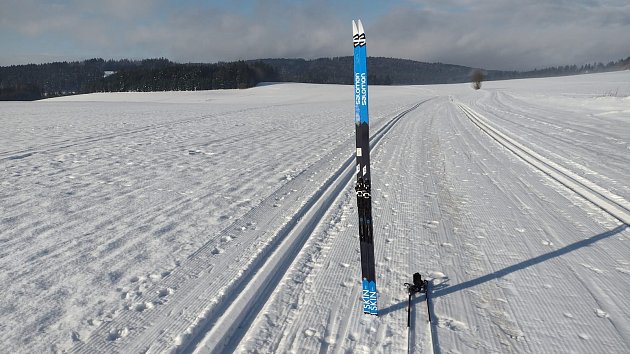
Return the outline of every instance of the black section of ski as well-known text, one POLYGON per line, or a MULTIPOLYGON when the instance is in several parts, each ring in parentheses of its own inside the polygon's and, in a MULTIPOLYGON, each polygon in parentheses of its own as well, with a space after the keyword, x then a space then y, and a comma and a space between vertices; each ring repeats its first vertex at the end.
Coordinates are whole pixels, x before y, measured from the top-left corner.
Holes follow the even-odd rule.
POLYGON ((362 278, 368 281, 375 281, 375 268, 374 253, 373 230, 373 226, 371 204, 371 186, 369 180, 365 181, 362 177, 358 177, 355 189, 356 191, 359 222, 359 233, 361 254, 362 278))
POLYGON ((375 264, 374 247, 373 222, 372 216, 371 193, 369 146, 369 124, 356 124, 357 170, 357 180, 355 186, 359 224, 359 232, 362 276, 364 313, 374 315, 378 314, 377 305, 375 264))
POLYGON ((358 168, 356 172, 357 176, 357 183, 362 181, 366 183, 369 190, 370 184, 370 179, 371 175, 370 170, 370 161, 369 138, 369 123, 359 123, 355 124, 357 153, 356 160, 358 168))

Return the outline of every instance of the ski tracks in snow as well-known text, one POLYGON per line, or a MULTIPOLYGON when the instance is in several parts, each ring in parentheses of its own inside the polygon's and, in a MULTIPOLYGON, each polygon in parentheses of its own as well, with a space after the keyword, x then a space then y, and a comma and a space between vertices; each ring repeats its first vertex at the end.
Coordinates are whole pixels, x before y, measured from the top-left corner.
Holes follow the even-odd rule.
MULTIPOLYGON (((617 229, 584 239, 570 235, 584 235, 597 228, 556 207, 568 198, 578 205, 569 191, 559 193, 556 187, 525 168, 520 162, 488 145, 477 129, 484 126, 494 140, 503 137, 470 108, 459 109, 444 97, 401 113, 373 136, 378 147, 373 156, 375 234, 380 317, 359 316, 358 248, 352 183, 353 157, 335 151, 321 159, 334 162, 316 174, 331 176, 307 198, 300 199, 311 178, 296 175, 288 184, 224 231, 221 240, 247 240, 252 236, 234 235, 234 229, 246 235, 261 229, 274 230, 250 245, 239 243, 240 264, 233 264, 230 247, 212 242, 201 248, 161 283, 164 300, 169 300, 168 288, 187 296, 174 299, 167 316, 136 311, 139 323, 123 316, 99 331, 111 340, 99 350, 115 348, 154 352, 165 350, 202 353, 218 351, 329 352, 402 352, 409 339, 411 351, 537 352, 548 347, 548 337, 574 331, 578 344, 569 338, 552 344, 551 349, 570 348, 576 351, 600 346, 604 341, 613 352, 628 344, 628 325, 623 318, 627 302, 615 292, 611 295, 604 292, 619 278, 609 273, 610 263, 595 255, 585 255, 582 248, 624 231, 617 229), (411 338, 405 338, 406 296, 403 285, 416 270, 432 279, 432 323, 424 324, 423 306, 416 302, 414 327, 411 338), (267 213, 277 205, 287 203, 301 206, 292 215, 267 213), (565 268, 573 279, 559 279, 557 267, 565 268), (208 284, 223 284, 215 295, 209 297, 208 284), (567 305, 561 300, 565 291, 576 298, 567 305), (557 215, 541 212, 550 208, 559 211, 557 215), (213 260, 214 254, 229 254, 213 260), (134 330, 143 335, 134 337, 134 330)), ((503 143, 532 157, 532 153, 508 137, 503 143)), ((618 269, 624 269, 623 247, 613 255, 618 269)), ((610 246, 598 247, 595 254, 610 253, 610 246)), ((594 188, 589 191, 606 196, 604 188, 594 188)), ((583 178, 575 177, 572 184, 585 185, 583 178)), ((98 350, 98 339, 85 348, 98 350)), ((555 168, 544 157, 535 158, 555 168)), ((556 169, 566 177, 569 172, 556 169)))
MULTIPOLYGON (((245 279, 248 285, 229 306, 219 319, 209 330, 198 343, 196 352, 234 351, 255 318, 268 318, 267 314, 262 316, 258 313, 264 309, 272 293, 285 292, 285 290, 275 290, 279 283, 296 281, 307 288, 309 288, 308 273, 320 265, 322 260, 317 258, 326 252, 325 238, 312 242, 307 252, 302 250, 305 244, 316 230, 333 232, 330 227, 335 225, 335 219, 340 220, 343 216, 343 206, 340 210, 333 207, 344 189, 350 184, 354 170, 354 156, 350 156, 341 166, 319 189, 285 226, 278 236, 278 244, 264 259, 264 265, 249 279, 245 279), (283 277, 290 269, 299 252, 304 257, 298 263, 301 268, 300 274, 296 275, 297 279, 283 280, 283 277), (322 221, 329 220, 333 211, 333 220, 321 226, 322 221), (251 286, 252 282, 261 284, 251 286)), ((370 143, 373 149, 380 141, 396 124, 400 119, 420 106, 424 102, 420 102, 398 114, 380 128, 373 136, 370 143)), ((325 343, 334 343, 330 338, 333 332, 324 331, 325 343)), ((318 333, 318 329, 306 329, 305 334, 312 337, 318 333)), ((302 294, 309 294, 308 289, 302 289, 302 294)), ((287 304, 290 308, 296 306, 294 301, 293 305, 287 304)), ((311 292, 316 292, 319 287, 315 287, 311 292)), ((272 306, 274 313, 279 310, 272 306)), ((321 349, 327 353, 326 346, 321 349)), ((276 312, 270 316, 279 316, 276 312)), ((295 302, 300 303, 299 299, 295 302)))
MULTIPOLYGON (((341 209, 334 212, 333 220, 339 219, 332 230, 316 232, 303 251, 302 267, 300 261, 289 272, 294 275, 278 289, 255 324, 245 337, 239 350, 246 352, 259 350, 265 352, 403 352, 407 350, 406 319, 407 294, 403 284, 410 281, 411 273, 418 271, 432 278, 437 290, 447 284, 447 277, 438 271, 440 260, 437 256, 444 242, 439 241, 447 234, 450 216, 441 211, 438 183, 443 176, 443 157, 440 151, 440 138, 431 127, 439 120, 431 100, 412 112, 386 136, 373 155, 375 233, 378 287, 380 312, 378 317, 365 316, 360 313, 360 283, 356 277, 360 272, 353 193, 348 191, 342 198, 341 209)), ((437 327, 441 322, 428 323, 424 304, 414 301, 417 316, 410 341, 411 349, 416 352, 439 352, 438 337, 433 343, 429 326, 437 327)), ((459 322, 442 318, 452 329, 459 322)))
MULTIPOLYGON (((283 96, 272 96, 273 105, 255 104, 249 109, 248 100, 239 97, 239 104, 36 103, 31 105, 9 104, 0 119, 12 122, 2 131, 3 151, 32 147, 39 152, 25 158, 1 160, 0 279, 6 285, 0 302, 4 330, 0 336, 4 352, 89 351, 118 352, 138 344, 139 333, 158 339, 144 347, 174 348, 192 334, 185 331, 201 322, 206 308, 212 308, 212 301, 222 296, 222 286, 193 290, 194 279, 211 272, 210 278, 219 282, 236 277, 252 257, 350 153, 350 135, 338 127, 345 126, 346 99, 339 103, 328 100, 328 90, 323 98, 329 103, 323 110, 320 103, 282 104, 283 96), (196 264, 187 260, 197 249, 208 254, 196 264), (251 215, 271 214, 252 221, 251 215), (224 278, 212 278, 218 272, 227 273, 224 278), (23 119, 13 124, 11 114, 23 119), (71 139, 58 145, 59 138, 71 139)), ((410 101, 404 99, 375 106, 377 125, 382 113, 400 109, 410 101)), ((332 87, 346 93, 347 88, 332 87)), ((250 91, 236 91, 243 96, 250 91)))
POLYGON ((622 197, 614 194, 600 186, 539 154, 527 147, 517 142, 504 133, 493 127, 487 123, 487 119, 463 104, 459 104, 460 109, 464 112, 469 119, 483 131, 494 139, 501 145, 511 151, 524 161, 530 164, 534 167, 573 191, 611 215, 623 223, 630 225, 630 203, 622 197))
MULTIPOLYGON (((628 197, 627 120, 612 111, 582 114, 573 125, 567 118, 577 109, 545 106, 528 95, 536 81, 527 81, 524 94, 514 93, 520 82, 489 82, 474 94, 467 85, 385 88, 374 87, 372 99, 390 97, 391 103, 371 106, 373 121, 373 179, 377 282, 380 317, 361 315, 357 223, 352 181, 354 134, 342 132, 347 118, 346 101, 329 92, 346 92, 346 87, 280 86, 259 89, 270 99, 239 112, 249 91, 238 92, 227 106, 198 105, 180 117, 182 106, 124 104, 112 111, 89 114, 93 104, 46 106, 14 126, 0 155, 2 168, 3 226, 0 279, 8 286, 0 305, 2 340, 8 351, 141 352, 177 352, 234 350, 238 352, 406 352, 408 340, 412 352, 627 352, 630 347, 630 243, 630 231, 609 213, 623 220, 628 197), (416 320, 410 336, 406 336, 406 294, 404 285, 415 271, 432 280, 431 323, 422 324, 423 304, 415 302, 416 320), (277 100, 275 92, 286 91, 293 108, 277 100), (49 125, 40 124, 43 109, 54 111, 49 125), (414 109, 419 97, 439 96, 414 109), (217 116, 206 116, 209 107, 218 107, 217 116), (592 195, 608 204, 595 207, 592 195), (103 116, 114 124, 99 125, 103 116), (609 165, 600 155, 612 155, 609 165), (255 130, 243 125, 255 121, 255 130)), ((551 79, 544 81, 547 102, 555 103, 551 79)), ((34 110, 10 104, 17 114, 34 110)), ((557 79, 562 90, 566 90, 565 78, 557 79)), ((626 98, 613 102, 623 108, 626 98)))
MULTIPOLYGON (((465 106, 461 113, 455 111, 447 115, 457 129, 453 140, 444 150, 453 157, 447 158, 450 180, 463 167, 469 175, 457 181, 451 181, 451 190, 461 199, 459 217, 465 219, 453 231, 456 237, 470 238, 464 245, 468 250, 461 259, 450 279, 458 282, 436 292, 436 297, 451 297, 463 291, 469 294, 461 303, 471 302, 494 326, 484 325, 477 327, 478 331, 500 329, 506 337, 499 343, 490 347, 529 352, 574 350, 582 353, 603 344, 618 352, 628 346, 627 302, 619 295, 625 291, 618 287, 613 292, 615 296, 605 296, 592 290, 602 288, 610 289, 618 275, 601 269, 615 269, 626 262, 623 255, 627 250, 623 236, 615 237, 626 230, 625 225, 615 227, 616 222, 608 215, 595 211, 593 205, 580 199, 572 189, 562 189, 560 184, 538 169, 527 172, 524 166, 532 167, 529 161, 509 157, 517 147, 511 143, 503 154, 496 144, 497 134, 486 135, 487 124, 482 126, 475 112, 465 106), (572 332, 581 342, 567 343, 557 340, 550 343, 544 338, 551 333, 561 333, 572 332), (615 321, 600 323, 589 315, 607 313, 601 307, 616 309, 615 321), (575 276, 571 279, 560 279, 558 275, 566 272, 558 269, 568 269, 568 273, 575 276), (577 206, 585 219, 575 218, 577 206), (593 312, 585 311, 579 307, 585 304, 593 312), (620 251, 611 253, 611 247, 620 247, 620 251), (558 313, 559 308, 572 309, 558 313), (576 310, 583 314, 579 317, 575 315, 576 310), (504 236, 499 239, 495 238, 498 233, 504 236), (468 269, 463 275, 460 269, 468 269), (460 121, 458 116, 469 121, 460 121), (585 297, 576 294, 590 294, 585 297)), ((479 315, 468 315, 469 319, 480 321, 479 315)), ((480 334, 479 338, 491 338, 497 335, 480 334)), ((581 178, 576 178, 569 184, 572 188, 581 178)), ((454 342, 461 349, 465 341, 454 342)), ((467 313, 466 309, 458 309, 455 313, 467 313)), ((607 193, 601 188, 594 188, 599 193, 607 193)), ((550 162, 542 156, 538 161, 550 162)), ((457 307, 454 302, 448 307, 457 307)))
MULTIPOLYGON (((144 290, 144 294, 137 298, 140 304, 135 307, 136 311, 128 311, 101 325, 87 341, 78 343, 73 350, 77 352, 139 351, 143 352, 227 350, 234 349, 249 326, 263 306, 313 231, 319 227, 320 221, 328 212, 333 202, 350 181, 353 169, 353 156, 343 156, 348 147, 341 143, 338 148, 321 157, 320 161, 297 176, 293 177, 278 190, 204 246, 194 253, 169 273, 159 284, 144 290), (280 205, 300 207, 290 216, 284 213, 269 213, 280 205), (313 176, 322 174, 330 176, 313 193, 313 176), (157 306, 160 311, 143 311, 157 306), (242 256, 229 256, 236 251, 242 256)), ((418 103, 383 124, 374 137, 374 143, 378 142, 406 113, 418 107, 418 103)))

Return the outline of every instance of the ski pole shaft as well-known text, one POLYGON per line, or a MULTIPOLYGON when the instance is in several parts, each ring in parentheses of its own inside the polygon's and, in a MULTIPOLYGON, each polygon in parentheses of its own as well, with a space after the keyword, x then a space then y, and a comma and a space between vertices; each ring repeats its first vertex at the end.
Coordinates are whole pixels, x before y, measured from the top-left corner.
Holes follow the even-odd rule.
POLYGON ((410 292, 408 299, 408 316, 407 327, 410 327, 411 313, 411 307, 412 295, 410 292))

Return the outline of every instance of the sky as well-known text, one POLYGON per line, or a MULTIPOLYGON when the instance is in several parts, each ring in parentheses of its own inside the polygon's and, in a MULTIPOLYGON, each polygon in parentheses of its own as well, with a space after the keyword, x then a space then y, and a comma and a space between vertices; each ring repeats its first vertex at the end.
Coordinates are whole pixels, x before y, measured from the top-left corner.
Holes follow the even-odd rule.
POLYGON ((551 66, 612 61, 630 56, 630 0, 377 0, 371 1, 289 0, 181 0, 177 1, 157 0, 0 0, 0 65, 9 65, 95 58, 114 59, 138 59, 162 57, 178 62, 211 62, 268 58, 314 58, 352 55, 351 20, 361 18, 365 28, 369 55, 411 59, 426 62, 439 62, 491 69, 526 70, 551 66))

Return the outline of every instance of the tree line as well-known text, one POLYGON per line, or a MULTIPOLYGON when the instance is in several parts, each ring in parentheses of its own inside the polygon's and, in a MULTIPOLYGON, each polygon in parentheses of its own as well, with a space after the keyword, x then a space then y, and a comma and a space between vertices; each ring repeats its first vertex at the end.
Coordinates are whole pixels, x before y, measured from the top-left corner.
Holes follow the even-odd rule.
MULTIPOLYGON (((353 84, 353 58, 348 56, 310 60, 298 59, 267 59, 248 61, 224 62, 211 64, 175 63, 163 58, 139 60, 115 60, 93 59, 83 61, 20 65, 0 67, 0 100, 31 100, 72 94, 100 92, 205 90, 243 88, 251 87, 266 81, 329 84, 353 84)), ((403 59, 376 57, 368 57, 368 83, 379 85, 437 84, 470 82, 471 67, 439 63, 427 63, 403 59)), ((527 71, 508 71, 488 70, 484 72, 486 80, 492 80, 557 76, 630 69, 630 57, 622 60, 582 65, 567 65, 527 71)))
POLYGON ((94 59, 78 62, 59 62, 44 64, 35 64, 0 67, 0 100, 30 100, 74 94, 101 92, 205 90, 222 89, 247 88, 264 81, 277 81, 274 69, 270 66, 261 62, 247 62, 243 61, 208 64, 183 64, 175 63, 163 58, 136 61, 130 60, 112 60, 94 59))
POLYGON ((82 92, 118 92, 137 91, 141 92, 158 91, 186 91, 246 88, 252 87, 263 81, 272 81, 276 79, 274 69, 268 65, 260 62, 249 62, 239 61, 237 62, 210 64, 178 64, 170 63, 161 67, 152 68, 142 67, 131 69, 124 69, 99 80, 91 81, 82 88, 82 92))

